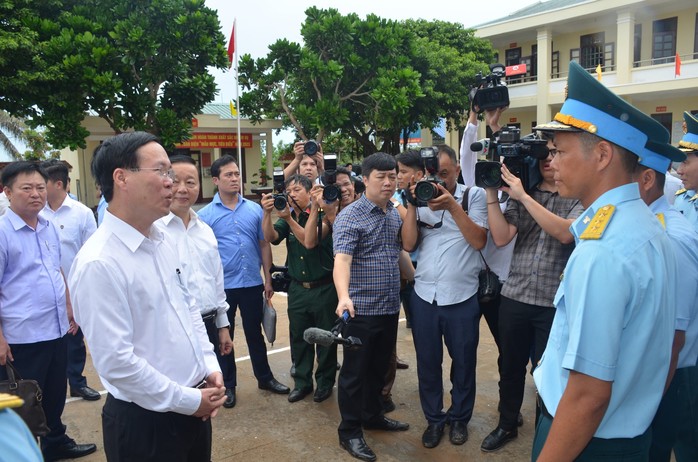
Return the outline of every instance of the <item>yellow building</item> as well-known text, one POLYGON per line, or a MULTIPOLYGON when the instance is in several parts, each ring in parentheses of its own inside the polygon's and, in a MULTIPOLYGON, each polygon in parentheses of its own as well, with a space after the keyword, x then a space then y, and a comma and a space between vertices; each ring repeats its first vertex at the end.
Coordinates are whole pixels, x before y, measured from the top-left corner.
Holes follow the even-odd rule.
MULTIPOLYGON (((550 121, 564 102, 567 70, 570 61, 575 60, 595 75, 599 67, 602 83, 670 130, 674 144, 681 138, 682 113, 687 110, 698 112, 698 0, 549 0, 531 5, 500 19, 477 26, 476 36, 490 40, 497 53, 497 61, 508 66, 526 64, 527 74, 507 78, 510 106, 500 124, 520 127, 522 135, 529 133, 538 122, 550 121), (675 61, 678 55, 680 66, 675 61)), ((480 124, 481 137, 485 136, 485 124, 480 124)))
MULTIPOLYGON (((230 154, 237 159, 237 119, 231 117, 229 104, 210 103, 206 105, 201 114, 197 115, 193 121, 193 135, 191 139, 177 147, 175 154, 187 154, 197 161, 202 186, 198 202, 209 202, 214 194, 214 187, 210 173, 211 163, 225 154, 230 154)), ((87 147, 76 151, 66 149, 61 152, 61 159, 65 160, 73 166, 71 173, 71 192, 77 195, 80 200, 90 207, 97 206, 98 198, 94 180, 91 174, 90 167, 94 151, 104 139, 114 135, 113 131, 103 119, 95 116, 89 116, 82 122, 91 135, 86 139, 87 147)), ((270 119, 254 126, 248 119, 240 119, 243 163, 242 174, 245 195, 254 195, 259 184, 262 154, 266 153, 266 172, 272 172, 273 150, 272 131, 280 129, 282 122, 270 119)))

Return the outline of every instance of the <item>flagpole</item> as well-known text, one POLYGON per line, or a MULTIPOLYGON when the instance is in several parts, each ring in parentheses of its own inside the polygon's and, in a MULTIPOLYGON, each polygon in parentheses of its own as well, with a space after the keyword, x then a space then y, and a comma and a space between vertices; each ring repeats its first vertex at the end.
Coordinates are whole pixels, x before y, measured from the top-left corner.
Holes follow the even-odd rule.
POLYGON ((232 35, 233 33, 233 39, 235 45, 234 52, 235 83, 235 89, 236 91, 235 100, 237 127, 237 135, 236 139, 237 149, 237 155, 241 178, 241 193, 244 198, 244 190, 245 184, 243 180, 244 163, 241 145, 242 145, 241 132, 239 97, 238 61, 238 49, 239 47, 237 37, 236 18, 234 21, 232 35))

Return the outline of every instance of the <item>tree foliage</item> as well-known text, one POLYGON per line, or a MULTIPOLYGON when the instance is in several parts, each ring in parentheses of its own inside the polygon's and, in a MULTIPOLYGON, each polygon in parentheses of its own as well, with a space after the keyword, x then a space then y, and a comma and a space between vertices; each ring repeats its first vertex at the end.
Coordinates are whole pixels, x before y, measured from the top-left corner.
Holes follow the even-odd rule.
POLYGON ((12 116, 8 113, 6 111, 0 110, 0 148, 10 154, 13 159, 19 159, 21 155, 12 138, 20 141, 24 139, 25 130, 28 128, 23 120, 12 116))
POLYGON ((327 133, 336 132, 357 142, 363 154, 369 154, 378 150, 394 153, 400 151, 400 135, 421 126, 433 129, 442 117, 452 118, 459 124, 463 108, 467 107, 468 93, 476 72, 486 70, 494 54, 489 43, 474 37, 473 32, 456 23, 417 21, 397 22, 369 14, 364 20, 354 14, 342 15, 335 9, 324 10, 312 7, 306 10, 306 19, 301 27, 302 45, 282 39, 271 45, 267 56, 254 60, 248 55, 242 56, 240 62, 240 82, 244 91, 240 104, 243 113, 254 121, 270 118, 282 118, 286 127, 293 127, 301 139, 316 138, 321 141, 327 133))
POLYGON ((149 131, 159 136, 165 146, 170 147, 190 136, 191 120, 216 94, 215 80, 208 72, 208 66, 223 68, 228 64, 224 42, 216 12, 205 6, 203 0, 2 0, 0 4, 0 108, 27 119, 33 126, 45 126, 47 141, 55 147, 84 147, 87 132, 80 124, 87 113, 99 116, 117 133, 130 129, 149 131))

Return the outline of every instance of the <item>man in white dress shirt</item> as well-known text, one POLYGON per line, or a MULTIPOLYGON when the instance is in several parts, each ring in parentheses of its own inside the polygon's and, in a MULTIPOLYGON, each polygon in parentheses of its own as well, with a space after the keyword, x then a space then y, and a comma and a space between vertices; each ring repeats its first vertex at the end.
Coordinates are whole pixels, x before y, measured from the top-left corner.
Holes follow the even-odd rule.
POLYGON ((173 189, 173 198, 169 214, 155 223, 176 244, 182 266, 182 273, 189 292, 195 298, 197 306, 200 310, 211 343, 218 346, 221 355, 231 354, 233 343, 229 331, 230 323, 226 314, 229 306, 226 300, 224 285, 223 271, 216 238, 210 227, 200 219, 195 211, 191 208, 199 196, 200 184, 196 163, 190 156, 178 155, 170 158, 175 177, 173 189))
MULTIPOLYGON (((41 163, 49 178, 47 182, 47 202, 40 215, 53 223, 60 237, 61 249, 61 267, 64 274, 68 277, 74 259, 78 251, 97 228, 93 212, 85 205, 73 199, 68 195, 69 175, 69 170, 66 163, 57 159, 52 159, 41 163)), ((67 375, 70 388, 70 396, 79 397, 89 401, 95 401, 101 398, 99 393, 88 386, 86 378, 83 374, 86 358, 86 348, 82 331, 79 327, 77 333, 73 336, 66 336, 67 350, 67 375)))
POLYGON ((95 153, 92 163, 92 172, 109 205, 102 224, 77 255, 69 281, 76 317, 90 346, 95 367, 108 393, 102 413, 102 422, 105 452, 108 461, 209 461, 211 454, 211 427, 209 418, 214 417, 225 399, 222 375, 198 308, 187 290, 176 248, 153 223, 169 213, 174 175, 166 152, 153 135, 141 131, 121 134, 105 140, 95 153))

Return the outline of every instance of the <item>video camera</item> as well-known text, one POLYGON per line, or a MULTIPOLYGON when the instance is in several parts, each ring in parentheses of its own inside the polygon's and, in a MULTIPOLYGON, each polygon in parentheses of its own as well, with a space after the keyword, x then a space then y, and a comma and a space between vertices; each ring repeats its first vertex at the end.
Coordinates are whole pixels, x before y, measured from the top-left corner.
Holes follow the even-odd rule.
POLYGON ((291 277, 288 273, 288 267, 284 266, 280 266, 272 265, 270 270, 271 276, 271 281, 272 289, 276 292, 288 292, 290 285, 291 281, 291 277))
POLYGON ((274 192, 273 196, 274 202, 274 208, 280 211, 286 209, 288 201, 285 192, 285 180, 283 170, 278 169, 273 172, 273 184, 274 192))
POLYGON ((341 195, 341 189, 336 185, 337 175, 336 171, 337 167, 337 158, 336 154, 324 154, 324 167, 325 169, 322 178, 322 182, 324 186, 323 197, 326 203, 330 203, 339 199, 341 195))
POLYGON ((416 183, 415 190, 415 196, 418 202, 424 203, 439 196, 441 192, 436 185, 446 186, 444 182, 438 178, 439 166, 438 158, 439 150, 437 146, 421 148, 420 152, 420 156, 422 160, 426 177, 416 183))
MULTIPOLYGON (((508 186, 501 178, 501 164, 506 165, 510 172, 521 179, 523 187, 528 191, 541 181, 541 177, 537 162, 548 157, 547 141, 538 138, 533 134, 520 138, 520 132, 519 128, 504 127, 490 140, 489 149, 493 154, 493 161, 485 161, 477 162, 475 166, 475 185, 484 188, 499 188, 503 186, 508 186), (497 160, 502 159, 502 164, 497 160)), ((471 150, 476 151, 481 150, 483 143, 472 143, 471 150)))
POLYGON ((480 113, 484 111, 506 107, 510 104, 508 89, 502 79, 505 75, 505 67, 501 64, 490 64, 490 74, 483 77, 481 73, 476 74, 476 82, 471 91, 471 96, 472 106, 477 106, 480 113))

